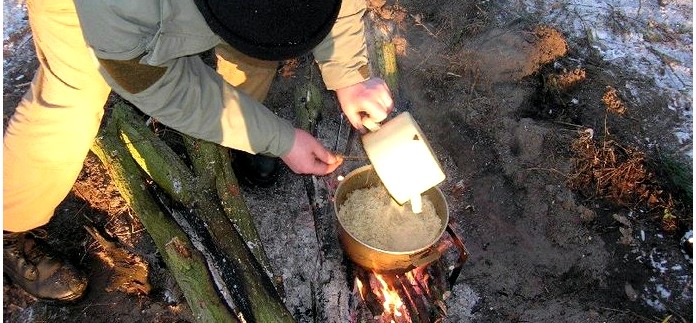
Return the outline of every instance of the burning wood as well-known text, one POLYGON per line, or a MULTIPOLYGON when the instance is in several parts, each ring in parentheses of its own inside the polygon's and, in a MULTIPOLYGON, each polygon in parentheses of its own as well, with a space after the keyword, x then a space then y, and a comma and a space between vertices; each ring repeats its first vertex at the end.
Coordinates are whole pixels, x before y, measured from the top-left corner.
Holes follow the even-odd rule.
POLYGON ((404 273, 378 273, 356 265, 351 272, 354 279, 354 292, 352 297, 358 300, 358 305, 353 308, 353 322, 411 322, 439 322, 447 316, 447 308, 444 301, 451 295, 450 290, 468 257, 468 252, 460 238, 456 235, 450 226, 447 228, 450 238, 443 238, 436 247, 441 255, 445 255, 447 251, 457 250, 459 254, 455 265, 448 268, 446 264, 446 257, 442 257, 429 264, 416 268, 404 273))
MULTIPOLYGON (((353 296, 360 299, 360 304, 355 311, 369 311, 372 317, 372 322, 392 322, 396 323, 403 322, 436 322, 446 317, 446 308, 444 300, 449 291, 448 285, 445 289, 437 285, 447 281, 447 274, 440 260, 433 264, 415 269, 403 274, 389 274, 372 272, 360 267, 355 268, 355 292, 353 296)), ((354 317, 365 317, 358 312, 354 317)))
MULTIPOLYGON (((400 277, 400 282, 410 306, 409 309, 411 309, 410 315, 412 318, 411 322, 429 322, 428 311, 425 305, 424 298, 425 294, 421 288, 419 282, 415 278, 413 274, 409 272, 400 277), (412 311, 415 310, 415 313, 412 311)), ((418 269, 414 269, 416 272, 418 269)))

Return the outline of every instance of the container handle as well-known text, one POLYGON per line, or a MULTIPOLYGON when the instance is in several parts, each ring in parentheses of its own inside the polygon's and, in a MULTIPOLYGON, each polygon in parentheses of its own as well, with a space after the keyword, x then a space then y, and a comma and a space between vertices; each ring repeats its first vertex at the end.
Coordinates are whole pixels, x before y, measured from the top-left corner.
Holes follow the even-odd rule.
MULTIPOLYGON (((448 276, 448 280, 449 288, 452 288, 461 272, 463 266, 469 258, 469 253, 461 238, 459 236, 453 229, 450 223, 446 227, 446 231, 450 236, 454 244, 458 251, 459 255, 456 262, 448 276)), ((437 246, 431 246, 431 247, 422 252, 411 255, 410 260, 413 267, 414 268, 420 267, 431 263, 441 258, 442 254, 437 246)))
POLYGON ((381 128, 380 124, 373 121, 367 117, 362 118, 362 122, 363 126, 371 132, 373 132, 377 131, 381 128))

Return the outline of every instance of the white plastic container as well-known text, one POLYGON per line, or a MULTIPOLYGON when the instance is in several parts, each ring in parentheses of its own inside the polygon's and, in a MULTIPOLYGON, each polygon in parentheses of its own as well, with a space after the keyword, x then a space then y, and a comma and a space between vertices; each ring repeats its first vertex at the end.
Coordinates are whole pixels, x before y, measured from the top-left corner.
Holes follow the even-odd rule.
POLYGON ((444 181, 445 175, 439 162, 436 158, 422 131, 409 112, 404 112, 378 127, 371 125, 364 125, 372 131, 362 136, 363 145, 368 157, 380 179, 395 201, 402 205, 411 199, 414 207, 420 206, 420 197, 422 193, 444 181))

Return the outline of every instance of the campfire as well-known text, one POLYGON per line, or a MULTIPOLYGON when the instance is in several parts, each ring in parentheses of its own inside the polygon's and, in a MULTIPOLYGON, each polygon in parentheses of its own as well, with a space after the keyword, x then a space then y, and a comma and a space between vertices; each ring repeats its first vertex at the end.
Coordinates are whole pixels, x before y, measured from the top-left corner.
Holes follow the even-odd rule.
MULTIPOLYGON (((349 221, 351 212, 364 212, 360 209, 345 208, 350 211, 341 212, 349 193, 381 185, 379 178, 370 164, 351 171, 339 184, 332 199, 337 222, 339 240, 349 264, 348 269, 348 283, 353 285, 353 290, 349 298, 351 322, 438 322, 447 316, 446 300, 450 295, 450 290, 456 281, 469 254, 462 240, 453 229, 453 223, 449 221, 449 210, 444 196, 438 188, 434 187, 423 193, 424 199, 433 204, 429 207, 436 215, 439 228, 435 237, 422 246, 405 250, 393 249, 369 244, 359 235, 360 231, 349 232, 344 221, 349 221)), ((372 200, 376 209, 382 211, 384 201, 372 200)), ((376 224, 360 228, 369 231, 380 226, 376 224)), ((386 217, 386 213, 379 213, 371 217, 386 217)), ((416 230, 427 230, 419 222, 416 230)), ((380 234, 387 235, 380 227, 380 234)), ((413 229, 403 231, 414 233, 413 229)), ((360 194, 362 200, 368 200, 360 194)))
POLYGON ((449 224, 446 229, 450 237, 443 237, 436 247, 441 257, 430 263, 402 273, 398 272, 390 272, 380 273, 353 263, 349 268, 350 272, 348 276, 353 282, 353 292, 351 296, 351 322, 376 322, 380 323, 419 322, 439 322, 447 316, 447 308, 445 302, 450 295, 450 289, 457 279, 463 265, 468 257, 468 253, 462 241, 449 224), (453 258, 454 265, 448 267, 446 263, 453 258))

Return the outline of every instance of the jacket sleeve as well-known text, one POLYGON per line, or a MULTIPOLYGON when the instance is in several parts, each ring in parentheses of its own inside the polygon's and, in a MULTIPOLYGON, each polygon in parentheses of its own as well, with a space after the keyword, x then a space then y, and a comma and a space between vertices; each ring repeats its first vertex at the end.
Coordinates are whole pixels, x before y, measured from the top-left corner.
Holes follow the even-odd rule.
POLYGON ((364 23, 362 19, 366 9, 366 2, 362 0, 343 0, 337 21, 327 37, 312 51, 318 64, 325 84, 328 89, 333 90, 356 84, 366 80, 370 77, 369 73, 364 23))
POLYGON ((225 82, 218 73, 208 66, 197 56, 186 56, 171 60, 165 66, 154 67, 131 61, 121 61, 100 59, 102 73, 107 81, 117 93, 160 122, 170 127, 193 137, 217 143, 224 146, 253 153, 260 153, 273 156, 283 156, 291 149, 294 139, 294 129, 289 121, 280 118, 262 104, 225 82), (140 81, 132 80, 137 75, 140 81))

